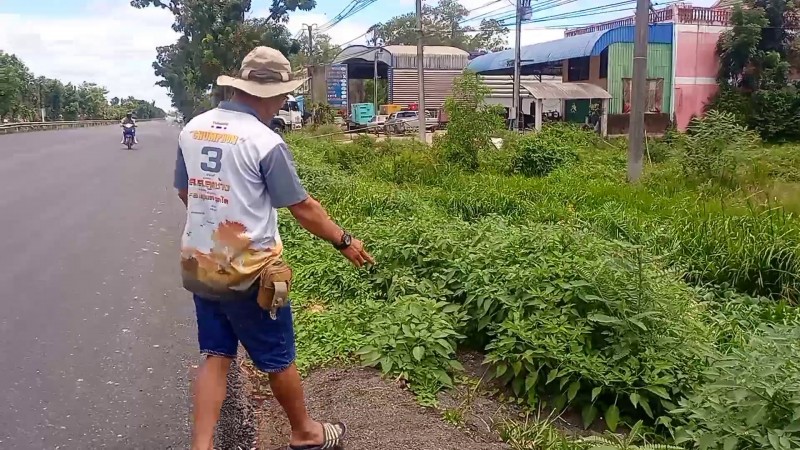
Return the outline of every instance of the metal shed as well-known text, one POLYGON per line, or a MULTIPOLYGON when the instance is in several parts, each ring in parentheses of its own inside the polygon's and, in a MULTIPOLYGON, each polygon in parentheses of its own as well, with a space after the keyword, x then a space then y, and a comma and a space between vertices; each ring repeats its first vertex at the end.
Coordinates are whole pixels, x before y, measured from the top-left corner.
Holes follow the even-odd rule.
MULTIPOLYGON (((416 46, 398 45, 389 45, 381 47, 351 46, 343 49, 332 64, 347 64, 351 78, 360 79, 369 79, 373 77, 373 67, 376 57, 379 63, 379 76, 389 78, 389 102, 397 104, 406 105, 418 102, 418 91, 419 83, 417 71, 417 61, 416 46)), ((425 87, 425 102, 427 108, 437 108, 443 106, 445 100, 451 93, 454 79, 460 75, 469 62, 469 53, 458 48, 442 46, 425 46, 423 62, 425 87)))
MULTIPOLYGON (((522 88, 529 92, 536 102, 536 111, 543 111, 543 100, 575 100, 579 99, 596 100, 601 100, 602 104, 602 111, 600 123, 601 133, 604 137, 607 133, 607 125, 608 105, 609 101, 612 97, 608 92, 600 87, 593 84, 576 82, 574 83, 562 83, 530 82, 524 81, 519 84, 522 88)), ((542 118, 541 114, 535 114, 535 127, 537 131, 542 129, 542 118)))

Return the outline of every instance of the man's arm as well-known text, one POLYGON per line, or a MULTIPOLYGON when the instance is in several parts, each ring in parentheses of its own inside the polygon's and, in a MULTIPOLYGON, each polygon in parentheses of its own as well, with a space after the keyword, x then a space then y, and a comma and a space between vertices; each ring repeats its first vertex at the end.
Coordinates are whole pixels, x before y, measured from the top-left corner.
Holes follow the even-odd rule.
POLYGON ((186 167, 185 162, 181 148, 179 146, 177 153, 174 174, 174 180, 173 185, 178 191, 178 197, 181 199, 185 206, 188 206, 188 173, 186 167))
MULTIPOLYGON (((281 143, 269 152, 260 165, 262 175, 274 207, 279 208, 288 208, 291 213, 302 227, 314 235, 333 244, 341 244, 344 232, 328 215, 320 203, 308 195, 298 177, 292 156, 287 146, 281 143)), ((363 248, 361 241, 352 238, 351 245, 340 252, 355 265, 359 268, 366 263, 374 263, 373 258, 363 248)))
POLYGON ((318 201, 308 195, 304 200, 293 205, 288 206, 289 211, 302 227, 317 237, 326 241, 333 243, 339 243, 344 232, 329 216, 326 211, 318 201))

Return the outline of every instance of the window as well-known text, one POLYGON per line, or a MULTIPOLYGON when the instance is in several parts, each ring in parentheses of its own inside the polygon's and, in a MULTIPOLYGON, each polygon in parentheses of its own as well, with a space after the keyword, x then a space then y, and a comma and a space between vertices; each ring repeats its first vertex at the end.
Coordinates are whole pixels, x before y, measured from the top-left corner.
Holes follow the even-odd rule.
POLYGON ((608 48, 607 48, 601 52, 600 56, 599 79, 606 79, 608 76, 608 48))
MULTIPOLYGON (((663 90, 664 78, 659 78, 657 79, 647 79, 646 82, 647 102, 645 111, 649 113, 660 113, 662 109, 663 99, 663 90)), ((622 112, 626 114, 631 112, 632 104, 632 79, 628 78, 623 78, 623 110, 622 112)))
POLYGON ((299 111, 299 106, 298 102, 294 101, 287 101, 282 105, 281 110, 286 111, 299 111))
POLYGON ((568 82, 589 80, 590 57, 581 57, 579 58, 572 58, 568 60, 568 69, 567 80, 568 82))

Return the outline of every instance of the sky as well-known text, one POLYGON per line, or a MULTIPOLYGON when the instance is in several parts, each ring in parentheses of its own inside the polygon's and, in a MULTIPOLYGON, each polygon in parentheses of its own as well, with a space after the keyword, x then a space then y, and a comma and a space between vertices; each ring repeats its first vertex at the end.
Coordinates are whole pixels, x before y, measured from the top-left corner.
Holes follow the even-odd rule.
MULTIPOLYGON (((136 9, 129 5, 129 0, 0 0, 0 50, 18 55, 35 74, 75 83, 86 81, 97 83, 109 89, 109 97, 131 97, 155 101, 158 106, 168 110, 170 103, 166 90, 155 85, 158 80, 151 65, 156 55, 156 47, 171 44, 178 38, 171 28, 173 17, 168 11, 156 8, 136 9)), ((415 0, 376 0, 373 4, 327 31, 336 44, 363 44, 365 39, 361 36, 371 25, 414 10, 415 0)), ((563 38, 563 28, 632 15, 633 3, 618 6, 617 11, 564 20, 550 20, 523 25, 522 45, 563 38)), ((317 0, 318 6, 313 11, 291 13, 287 27, 296 34, 307 24, 323 25, 343 9, 349 0, 317 0)), ((461 4, 473 11, 472 18, 484 14, 498 14, 513 10, 512 0, 460 0, 461 4)), ((535 13, 539 18, 606 5, 619 3, 623 0, 574 0, 570 4, 535 13)), ((262 16, 267 14, 269 0, 253 0, 252 16, 262 16)), ((693 2, 698 6, 707 6, 714 0, 700 0, 693 2)), ((653 0, 657 6, 668 0, 653 0)), ((470 25, 479 25, 480 19, 475 19, 470 25)), ((509 33, 509 39, 513 41, 513 33, 509 33)), ((433 5, 436 0, 426 0, 433 5)))

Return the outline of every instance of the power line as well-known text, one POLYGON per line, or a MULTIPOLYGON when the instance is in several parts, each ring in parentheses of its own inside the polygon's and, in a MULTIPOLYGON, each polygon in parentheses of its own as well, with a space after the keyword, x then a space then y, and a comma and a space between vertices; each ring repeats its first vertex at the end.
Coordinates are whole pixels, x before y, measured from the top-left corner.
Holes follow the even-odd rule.
POLYGON ((341 22, 366 8, 376 2, 378 0, 352 0, 343 10, 327 23, 320 27, 320 32, 324 32, 328 31, 341 22))

